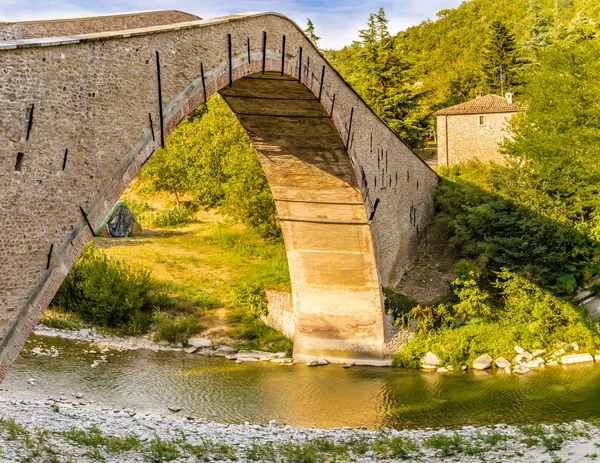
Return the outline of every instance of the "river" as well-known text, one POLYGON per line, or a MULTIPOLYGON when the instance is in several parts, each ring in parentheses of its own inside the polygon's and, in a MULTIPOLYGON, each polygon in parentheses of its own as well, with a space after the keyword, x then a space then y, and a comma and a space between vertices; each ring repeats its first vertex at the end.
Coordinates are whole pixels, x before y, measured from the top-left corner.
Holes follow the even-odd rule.
POLYGON ((336 365, 309 367, 302 365, 287 366, 264 362, 238 364, 222 358, 210 358, 178 352, 138 350, 121 352, 111 351, 107 357, 108 362, 91 367, 100 354, 85 354, 91 347, 84 342, 33 335, 1 387, 18 396, 48 397, 81 392, 85 398, 112 406, 166 411, 169 406, 181 408, 181 414, 190 414, 213 421, 232 424, 247 422, 261 424, 274 420, 295 426, 332 428, 346 426, 376 428, 416 429, 421 428, 456 428, 468 425, 554 423, 600 417, 600 365, 550 367, 521 376, 507 374, 502 371, 472 371, 439 374, 411 370, 357 366, 349 369, 336 365), (35 355, 30 351, 35 347, 48 348, 54 345, 61 354, 56 358, 35 355), (29 378, 34 378, 37 384, 28 384, 29 378))

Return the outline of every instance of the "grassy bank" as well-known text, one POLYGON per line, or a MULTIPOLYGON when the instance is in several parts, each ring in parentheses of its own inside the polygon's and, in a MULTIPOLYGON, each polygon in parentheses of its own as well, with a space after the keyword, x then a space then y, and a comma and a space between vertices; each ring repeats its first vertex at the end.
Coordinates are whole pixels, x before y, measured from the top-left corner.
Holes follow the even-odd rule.
MULTIPOLYGON (((60 292, 42 321, 57 328, 77 328, 82 326, 82 320, 120 334, 139 335, 151 330, 157 338, 176 343, 185 341, 192 334, 207 335, 215 340, 244 348, 291 351, 291 343, 258 319, 266 307, 265 289, 290 290, 289 275, 284 247, 280 238, 267 238, 249 226, 238 223, 213 211, 198 211, 190 214, 190 222, 176 227, 146 228, 141 236, 120 239, 96 238, 84 257, 114 263, 118 269, 114 278, 106 278, 105 271, 95 286, 90 280, 90 270, 81 276, 86 282, 84 287, 94 286, 95 301, 86 301, 85 309, 71 311, 60 292), (137 301, 137 307, 124 307, 123 299, 115 290, 116 280, 127 280, 129 273, 135 276, 136 289, 130 291, 132 301, 137 301), (136 311, 130 319, 117 318, 113 321, 107 319, 107 314, 115 309, 125 312, 136 311), (90 316, 90 309, 97 315, 90 316)), ((166 210, 173 205, 164 197, 153 195, 155 210, 166 210)), ((73 298, 73 290, 62 288, 66 298, 73 298)), ((142 200, 138 197, 132 204, 139 205, 142 200)))

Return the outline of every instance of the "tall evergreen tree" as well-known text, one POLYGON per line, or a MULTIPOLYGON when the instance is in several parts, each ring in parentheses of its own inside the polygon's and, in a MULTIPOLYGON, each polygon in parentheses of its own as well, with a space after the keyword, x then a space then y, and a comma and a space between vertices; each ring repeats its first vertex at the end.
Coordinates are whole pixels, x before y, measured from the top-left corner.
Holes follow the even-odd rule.
POLYGON ((304 31, 304 32, 313 43, 316 47, 318 45, 317 44, 320 39, 321 38, 316 35, 315 27, 313 23, 310 18, 307 18, 307 27, 304 31))
POLYGON ((515 39, 505 23, 497 20, 491 24, 485 44, 483 54, 483 64, 482 69, 484 74, 483 83, 487 90, 496 94, 500 94, 502 90, 507 91, 514 87, 517 83, 516 75, 517 71, 517 57, 515 39))
POLYGON ((405 141, 414 146, 419 144, 426 129, 426 115, 420 111, 419 102, 420 95, 416 92, 416 87, 412 85, 410 72, 412 67, 408 61, 402 59, 395 49, 395 42, 388 29, 388 21, 384 9, 380 8, 376 14, 370 14, 367 23, 366 28, 359 31, 360 41, 358 45, 357 61, 354 72, 347 79, 365 100, 405 141))
POLYGON ((539 54, 540 51, 552 43, 552 30, 551 26, 552 22, 551 18, 544 14, 536 0, 532 0, 529 15, 530 20, 526 38, 521 43, 522 50, 530 59, 535 60, 539 54))

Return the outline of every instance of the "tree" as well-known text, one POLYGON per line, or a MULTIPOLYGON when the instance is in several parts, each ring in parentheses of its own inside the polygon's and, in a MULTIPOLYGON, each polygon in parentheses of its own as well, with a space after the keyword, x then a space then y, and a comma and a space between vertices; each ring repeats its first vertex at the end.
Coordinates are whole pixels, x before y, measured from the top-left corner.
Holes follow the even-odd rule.
POLYGON ((534 60, 536 59, 540 51, 550 45, 552 40, 551 18, 544 14, 541 9, 536 0, 533 0, 530 9, 530 22, 527 32, 527 36, 521 43, 522 50, 527 54, 529 59, 534 60))
POLYGON ((484 74, 483 85, 491 92, 499 94, 504 90, 510 89, 516 85, 516 79, 517 57, 515 41, 514 37, 506 25, 503 21, 496 20, 491 24, 485 44, 483 54, 483 64, 482 69, 484 74))
POLYGON ((183 194, 191 197, 196 204, 208 207, 217 207, 231 217, 256 228, 264 235, 275 235, 279 233, 275 218, 275 207, 269 186, 255 151, 250 145, 247 134, 231 110, 221 98, 217 96, 209 99, 206 104, 202 105, 180 124, 167 139, 165 149, 159 149, 140 173, 140 177, 146 179, 153 189, 174 193, 178 203, 183 194))
POLYGON ((318 45, 317 44, 320 39, 316 34, 314 25, 310 18, 307 18, 307 27, 304 31, 304 32, 313 43, 316 47, 318 45))
POLYGON ((597 57, 600 52, 600 40, 585 40, 576 42, 561 41, 544 49, 539 56, 539 66, 530 66, 524 74, 527 82, 520 99, 528 109, 517 120, 514 130, 514 140, 505 145, 506 154, 515 161, 515 173, 519 182, 528 188, 514 188, 522 193, 518 200, 529 209, 541 213, 561 223, 568 221, 579 229, 586 229, 591 218, 600 212, 600 65, 597 57))

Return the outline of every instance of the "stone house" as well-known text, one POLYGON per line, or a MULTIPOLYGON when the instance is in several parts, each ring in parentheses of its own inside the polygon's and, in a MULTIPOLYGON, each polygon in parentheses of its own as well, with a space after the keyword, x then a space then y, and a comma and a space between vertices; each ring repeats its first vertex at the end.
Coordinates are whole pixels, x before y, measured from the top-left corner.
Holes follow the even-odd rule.
POLYGON ((508 135, 508 123, 518 109, 513 100, 513 94, 507 93, 505 97, 492 94, 483 96, 479 91, 477 97, 473 100, 443 109, 435 113, 437 117, 437 125, 438 165, 456 164, 472 159, 478 159, 483 162, 495 161, 502 162, 503 158, 499 151, 499 145, 508 135))

